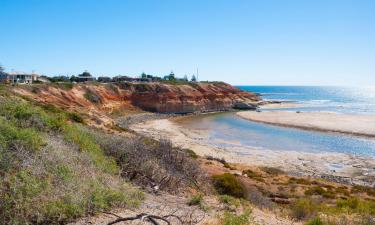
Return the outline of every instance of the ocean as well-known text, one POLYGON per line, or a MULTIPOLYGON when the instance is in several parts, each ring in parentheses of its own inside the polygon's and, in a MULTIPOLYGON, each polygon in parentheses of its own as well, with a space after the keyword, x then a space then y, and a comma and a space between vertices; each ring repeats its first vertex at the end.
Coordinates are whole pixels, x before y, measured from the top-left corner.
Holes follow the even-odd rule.
POLYGON ((303 107, 293 110, 308 111, 331 111, 340 113, 359 114, 375 114, 375 87, 350 87, 328 86, 236 86, 240 89, 253 92, 260 94, 264 100, 271 100, 292 101, 297 103, 301 103, 303 107))
MULTIPOLYGON (((229 113, 222 113, 197 116, 181 124, 181 125, 191 129, 205 130, 208 134, 208 138, 204 140, 207 144, 233 151, 239 148, 244 148, 251 152, 251 149, 279 150, 306 152, 335 152, 363 156, 375 157, 375 139, 365 138, 333 133, 328 133, 276 126, 253 122, 240 118, 230 111, 229 113)), ((261 94, 264 100, 272 100, 291 101, 302 104, 301 108, 281 109, 279 110, 320 111, 331 111, 340 113, 361 114, 375 114, 375 88, 323 87, 279 86, 238 86, 243 90, 255 92, 261 94)), ((246 154, 245 150, 237 154, 246 154)))

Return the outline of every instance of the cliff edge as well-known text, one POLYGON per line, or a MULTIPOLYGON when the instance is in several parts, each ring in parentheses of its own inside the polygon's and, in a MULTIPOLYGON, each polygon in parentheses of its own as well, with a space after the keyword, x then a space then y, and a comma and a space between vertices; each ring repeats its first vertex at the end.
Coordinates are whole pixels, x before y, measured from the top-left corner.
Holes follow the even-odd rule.
POLYGON ((258 96, 252 93, 243 91, 226 83, 215 82, 209 83, 170 84, 160 83, 117 83, 103 84, 99 83, 71 84, 44 84, 28 86, 18 86, 13 90, 17 93, 43 103, 48 103, 59 106, 63 108, 74 108, 80 110, 98 110, 110 112, 123 108, 130 110, 142 110, 160 113, 188 113, 218 111, 225 111, 234 108, 253 108, 257 103, 260 100, 258 96))

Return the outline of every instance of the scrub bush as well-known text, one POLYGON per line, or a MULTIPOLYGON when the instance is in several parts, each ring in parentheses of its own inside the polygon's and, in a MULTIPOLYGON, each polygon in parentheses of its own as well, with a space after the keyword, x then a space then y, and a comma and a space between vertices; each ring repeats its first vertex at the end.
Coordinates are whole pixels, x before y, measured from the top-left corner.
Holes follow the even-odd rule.
POLYGON ((213 184, 218 193, 224 195, 229 195, 234 197, 241 198, 245 196, 245 191, 243 186, 242 185, 233 174, 225 173, 224 174, 212 176, 213 184))

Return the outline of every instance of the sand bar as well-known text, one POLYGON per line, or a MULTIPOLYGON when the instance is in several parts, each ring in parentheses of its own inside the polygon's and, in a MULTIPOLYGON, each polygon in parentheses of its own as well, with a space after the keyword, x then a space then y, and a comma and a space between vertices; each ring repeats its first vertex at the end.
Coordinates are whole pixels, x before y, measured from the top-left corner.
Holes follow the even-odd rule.
POLYGON ((252 112, 254 111, 244 111, 236 113, 239 117, 252 121, 275 125, 298 128, 303 129, 330 132, 336 132, 346 134, 369 137, 375 137, 375 116, 371 115, 354 115, 342 114, 327 112, 301 112, 301 113, 286 111, 252 112))
POLYGON ((273 103, 261 105, 258 107, 261 109, 284 109, 301 108, 306 106, 300 103, 292 102, 281 102, 279 103, 273 103))

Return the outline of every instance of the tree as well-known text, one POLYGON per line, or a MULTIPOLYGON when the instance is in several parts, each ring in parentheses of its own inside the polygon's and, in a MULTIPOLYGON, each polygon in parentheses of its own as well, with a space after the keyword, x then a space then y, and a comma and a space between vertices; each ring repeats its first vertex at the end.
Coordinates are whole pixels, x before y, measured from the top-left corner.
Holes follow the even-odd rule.
POLYGON ((92 75, 87 71, 82 72, 84 73, 77 75, 80 76, 87 77, 91 77, 92 75))
POLYGON ((78 77, 77 77, 74 75, 73 74, 70 78, 70 81, 73 82, 78 82, 78 77))
POLYGON ((141 78, 147 78, 147 76, 144 72, 141 74, 141 78))
POLYGON ((176 80, 175 75, 172 70, 171 72, 167 77, 169 81, 175 81, 176 80))
POLYGON ((183 77, 184 81, 188 81, 188 79, 187 75, 184 75, 184 79, 183 77))
POLYGON ((4 73, 5 69, 0 63, 0 74, 4 73))
POLYGON ((196 82, 197 80, 194 74, 191 79, 192 82, 196 82))

